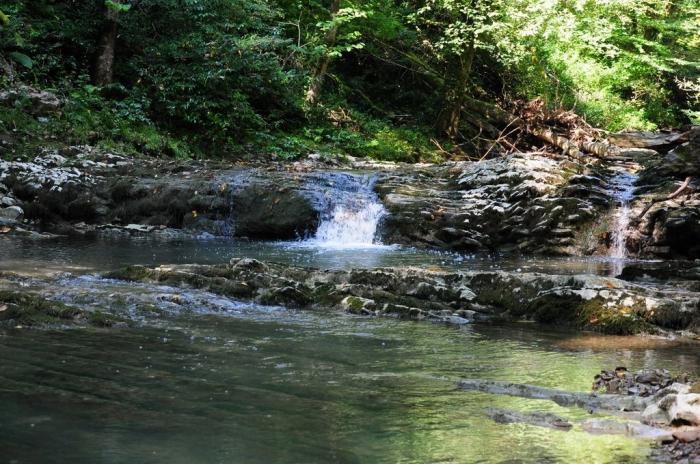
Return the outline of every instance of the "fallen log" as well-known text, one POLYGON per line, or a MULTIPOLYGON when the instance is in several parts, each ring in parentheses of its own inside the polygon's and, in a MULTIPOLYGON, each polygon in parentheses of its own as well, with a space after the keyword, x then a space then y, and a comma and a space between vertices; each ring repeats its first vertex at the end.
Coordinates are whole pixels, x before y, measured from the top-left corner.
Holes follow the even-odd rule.
POLYGON ((477 127, 483 126, 483 120, 490 122, 492 126, 509 127, 516 127, 544 142, 557 147, 563 151, 565 155, 578 159, 582 156, 582 152, 598 157, 605 157, 619 154, 619 149, 615 146, 599 142, 585 142, 577 143, 564 136, 557 134, 548 127, 540 126, 531 127, 526 121, 506 111, 494 104, 471 98, 467 98, 465 102, 465 108, 471 113, 465 118, 477 127))

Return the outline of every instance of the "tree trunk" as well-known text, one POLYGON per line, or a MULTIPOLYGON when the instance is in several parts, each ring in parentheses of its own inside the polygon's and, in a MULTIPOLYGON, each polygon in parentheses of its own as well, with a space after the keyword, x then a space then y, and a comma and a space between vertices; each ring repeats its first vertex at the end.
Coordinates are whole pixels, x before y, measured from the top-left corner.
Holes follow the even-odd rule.
MULTIPOLYGON (((305 97, 305 101, 308 106, 315 106, 319 100, 322 86, 330 61, 330 55, 326 52, 321 58, 315 71, 305 97)), ((326 33, 324 40, 326 47, 331 47, 335 45, 338 29, 334 24, 326 33)), ((340 9, 340 0, 331 0, 329 11, 333 21, 340 9)))
POLYGON ((467 97, 466 91, 471 70, 475 54, 475 47, 474 38, 472 38, 469 47, 465 53, 459 57, 459 69, 457 79, 453 88, 447 89, 445 99, 446 104, 437 121, 437 131, 439 135, 446 135, 451 138, 456 138, 459 134, 459 125, 463 108, 467 97))
POLYGON ((97 52, 94 64, 93 77, 93 83, 96 85, 106 85, 112 82, 113 78, 113 69, 115 54, 115 50, 118 26, 118 20, 119 12, 113 8, 111 8, 105 4, 103 7, 103 22, 98 41, 97 52))

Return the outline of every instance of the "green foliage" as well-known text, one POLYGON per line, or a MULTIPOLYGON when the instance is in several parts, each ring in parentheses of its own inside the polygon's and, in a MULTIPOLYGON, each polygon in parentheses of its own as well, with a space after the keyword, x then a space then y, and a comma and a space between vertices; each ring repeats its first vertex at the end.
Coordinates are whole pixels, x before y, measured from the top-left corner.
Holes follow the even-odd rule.
POLYGON ((551 104, 575 108, 589 118, 592 123, 614 130, 629 127, 651 129, 661 126, 674 126, 687 121, 685 112, 697 110, 700 78, 700 24, 697 20, 700 8, 693 0, 615 0, 557 1, 554 8, 542 2, 527 0, 518 0, 509 5, 510 28, 502 31, 508 50, 509 61, 517 72, 512 83, 518 92, 529 97, 545 96, 551 104))
POLYGON ((131 4, 125 4, 113 1, 114 0, 105 0, 104 4, 107 8, 117 12, 122 13, 128 12, 131 8, 131 4))
MULTIPOLYGON (((68 105, 46 125, 16 108, 0 113, 0 130, 13 132, 20 150, 30 150, 32 133, 70 143, 91 143, 134 153, 174 156, 246 156, 269 155, 288 160, 314 152, 398 160, 435 159, 437 151, 429 136, 448 106, 458 109, 465 95, 503 102, 514 99, 542 97, 549 105, 575 109, 595 125, 612 130, 628 127, 647 129, 679 125, 700 118, 700 8, 695 0, 342 0, 332 13, 326 0, 138 0, 0 0, 0 54, 13 64, 19 81, 55 91, 67 98, 68 105), (119 12, 113 85, 98 88, 87 85, 103 24, 105 7, 119 12), (328 63, 319 105, 311 109, 304 106, 304 94, 320 64, 328 63), (346 108, 352 122, 337 122, 330 116, 334 108, 346 108)), ((463 117, 459 133, 463 140, 479 134, 463 117)))
POLYGON ((31 69, 33 66, 33 62, 30 57, 22 53, 18 52, 11 52, 9 55, 10 58, 23 66, 28 69, 31 69))

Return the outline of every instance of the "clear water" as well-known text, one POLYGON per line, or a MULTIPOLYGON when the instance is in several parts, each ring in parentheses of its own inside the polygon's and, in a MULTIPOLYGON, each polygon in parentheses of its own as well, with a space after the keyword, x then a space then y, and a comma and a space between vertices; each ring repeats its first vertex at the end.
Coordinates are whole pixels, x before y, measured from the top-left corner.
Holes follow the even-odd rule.
POLYGON ((588 390, 592 375, 602 367, 623 364, 633 367, 672 365, 677 368, 698 372, 697 350, 692 346, 656 346, 651 349, 601 345, 591 350, 583 338, 564 333, 535 331, 529 326, 473 326, 460 328, 314 312, 246 306, 237 310, 171 314, 132 329, 43 331, 11 330, 0 332, 1 365, 0 382, 0 445, 4 462, 209 463, 502 462, 645 462, 650 443, 620 436, 591 436, 576 427, 567 433, 523 425, 498 425, 484 416, 484 407, 553 412, 576 422, 589 416, 583 411, 550 403, 455 390, 455 380, 463 377, 511 380, 574 390, 588 390))
MULTIPOLYGON (((607 275, 620 261, 606 257, 539 258, 511 256, 465 255, 391 246, 369 245, 362 248, 342 248, 313 247, 307 242, 252 242, 223 239, 201 240, 161 240, 143 239, 121 240, 83 240, 63 238, 35 240, 12 237, 0 237, 0 269, 31 274, 42 274, 54 272, 92 272, 108 270, 132 264, 154 265, 165 264, 212 264, 227 263, 232 258, 248 257, 294 265, 331 269, 341 269, 398 266, 415 266, 457 270, 507 270, 527 272, 546 272, 560 274, 574 274, 585 273, 607 275)), ((631 263, 640 261, 624 260, 631 263)), ((644 262, 650 266, 654 262, 644 262)))
POLYGON ((225 262, 233 256, 249 256, 287 262, 334 267, 390 265, 416 265, 459 268, 494 267, 557 269, 562 272, 582 271, 586 262, 507 260, 436 254, 393 248, 327 252, 278 244, 204 242, 23 240, 0 238, 0 268, 38 275, 28 285, 69 303, 120 313, 136 322, 134 327, 120 329, 0 330, 0 462, 33 463, 55 462, 144 463, 357 463, 592 462, 596 463, 645 462, 650 443, 622 436, 593 436, 582 431, 578 423, 589 416, 584 410, 558 407, 554 403, 458 391, 454 384, 459 377, 504 380, 582 391, 589 390, 593 375, 602 368, 625 365, 631 368, 664 367, 700 374, 697 344, 623 337, 605 338, 562 332, 532 324, 448 326, 352 316, 329 311, 301 311, 239 303, 204 292, 107 280, 86 274, 132 263, 225 262), (564 432, 523 425, 498 425, 483 415, 486 407, 553 412, 577 424, 572 431, 564 432), (43 276, 47 270, 74 272, 57 278, 43 276))

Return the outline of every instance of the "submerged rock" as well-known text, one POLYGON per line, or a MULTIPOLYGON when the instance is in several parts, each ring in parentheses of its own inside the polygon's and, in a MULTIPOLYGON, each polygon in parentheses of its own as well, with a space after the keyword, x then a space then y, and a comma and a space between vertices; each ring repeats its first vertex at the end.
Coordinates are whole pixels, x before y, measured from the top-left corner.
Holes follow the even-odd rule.
POLYGON ((513 411, 493 408, 486 409, 486 415, 496 422, 501 424, 522 423, 542 427, 551 428, 557 430, 568 431, 574 426, 565 419, 549 412, 538 412, 522 413, 517 411, 513 411))

